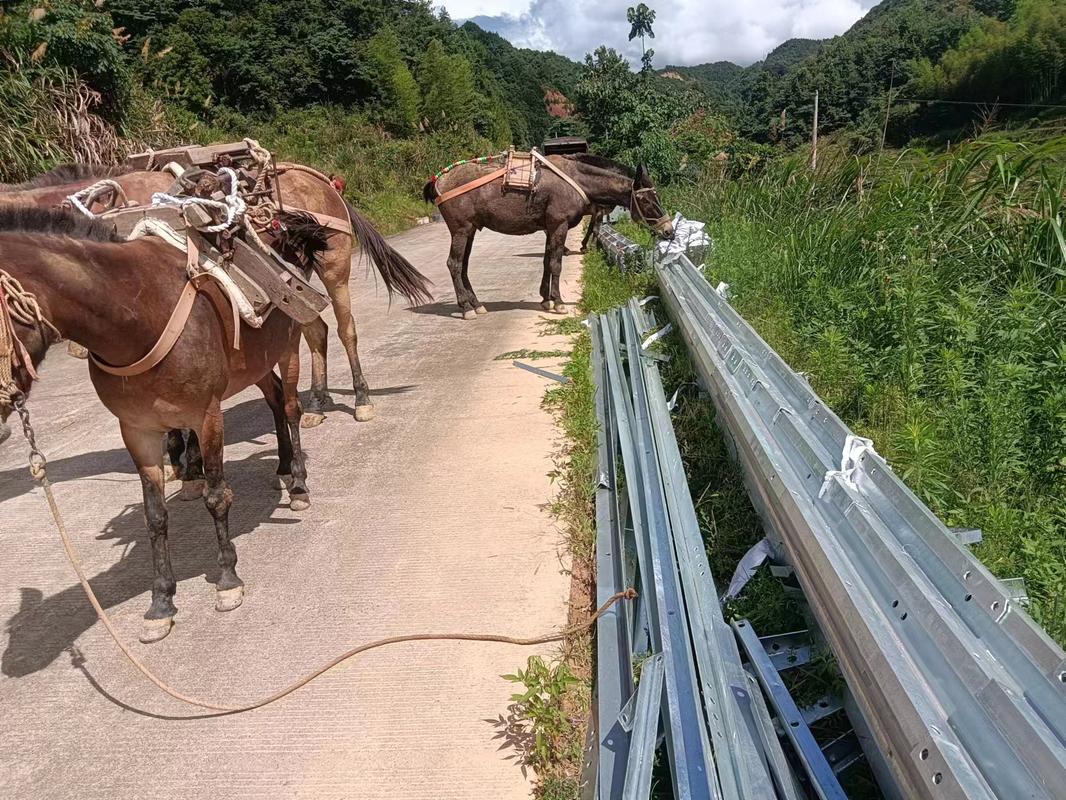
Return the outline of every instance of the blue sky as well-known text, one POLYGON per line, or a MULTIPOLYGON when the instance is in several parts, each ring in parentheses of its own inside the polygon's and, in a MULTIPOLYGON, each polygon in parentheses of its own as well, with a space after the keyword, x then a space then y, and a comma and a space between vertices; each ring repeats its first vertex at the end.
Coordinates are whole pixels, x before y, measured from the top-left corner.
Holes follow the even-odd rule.
MULTIPOLYGON (((746 65, 761 59, 769 51, 789 38, 825 38, 844 32, 879 0, 674 0, 668 3, 644 0, 658 13, 654 27, 656 38, 648 43, 655 51, 655 66, 670 64, 689 65, 724 60, 746 65)), ((472 19, 486 29, 499 33, 517 46, 556 51, 578 61, 600 44, 608 44, 638 64, 640 56, 640 41, 628 42, 627 8, 640 0, 595 0, 591 3, 572 0, 437 0, 455 20, 472 19)))

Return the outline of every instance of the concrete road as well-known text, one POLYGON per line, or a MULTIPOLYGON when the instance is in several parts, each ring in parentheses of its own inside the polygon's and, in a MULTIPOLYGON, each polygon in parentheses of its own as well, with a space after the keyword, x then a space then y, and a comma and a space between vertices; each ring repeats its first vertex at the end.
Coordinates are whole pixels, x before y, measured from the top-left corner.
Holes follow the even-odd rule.
MULTIPOLYGON (((361 350, 378 413, 374 422, 355 423, 346 360, 337 339, 330 339, 330 376, 338 407, 321 427, 304 431, 313 506, 298 515, 271 485, 277 454, 269 411, 255 388, 231 400, 226 415, 226 472, 235 493, 231 522, 247 592, 243 607, 226 615, 213 610, 216 548, 209 516, 201 502, 169 501, 171 553, 179 582, 177 623, 169 638, 149 647, 136 642, 152 578, 138 482, 112 416, 99 403, 88 380, 86 364, 54 349, 30 405, 58 498, 95 589, 135 652, 176 687, 195 695, 236 704, 270 693, 358 642, 411 632, 452 631, 534 636, 564 626, 569 585, 560 534, 546 509, 554 492, 548 476, 559 441, 551 416, 539 407, 548 381, 495 357, 524 348, 567 349, 565 341, 540 335, 539 285, 544 236, 506 237, 483 231, 473 249, 471 280, 491 314, 468 323, 457 318, 445 261, 449 235, 441 223, 398 235, 392 243, 435 281, 436 305, 415 311, 387 300, 361 265, 352 276, 361 350)), ((238 716, 194 719, 196 711, 160 694, 125 661, 96 620, 63 554, 42 496, 25 470, 25 443, 17 432, 0 447, 0 749, 0 798, 350 798, 392 800, 528 798, 533 777, 524 770, 505 719, 512 686, 498 677, 521 666, 538 649, 482 643, 407 643, 362 655, 274 706, 238 716)), ((564 298, 577 301, 579 258, 566 258, 564 298)))

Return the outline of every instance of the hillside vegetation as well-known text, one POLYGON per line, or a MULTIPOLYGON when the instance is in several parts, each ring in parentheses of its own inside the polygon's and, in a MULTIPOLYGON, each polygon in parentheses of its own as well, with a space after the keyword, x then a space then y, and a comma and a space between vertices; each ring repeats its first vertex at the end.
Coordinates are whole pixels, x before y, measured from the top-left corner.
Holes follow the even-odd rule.
POLYGON ((364 205, 375 220, 389 229, 404 227, 427 212, 416 191, 426 177, 452 160, 540 142, 559 121, 548 110, 565 108, 580 75, 580 65, 554 54, 520 50, 470 24, 459 27, 425 0, 350 0, 340 3, 257 0, 234 2, 46 0, 5 4, 0 14, 0 181, 19 181, 65 160, 114 161, 131 151, 183 142, 256 137, 284 158, 297 158, 347 176, 351 197, 364 205))

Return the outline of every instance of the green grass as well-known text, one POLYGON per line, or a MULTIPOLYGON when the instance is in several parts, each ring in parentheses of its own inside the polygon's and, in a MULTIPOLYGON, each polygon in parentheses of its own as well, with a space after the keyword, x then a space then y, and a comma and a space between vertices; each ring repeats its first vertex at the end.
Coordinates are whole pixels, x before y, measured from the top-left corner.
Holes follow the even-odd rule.
POLYGON ((1033 144, 1000 140, 964 144, 946 156, 909 153, 885 159, 830 159, 815 177, 797 160, 781 160, 761 173, 738 181, 707 181, 675 191, 673 203, 689 217, 708 220, 715 246, 708 268, 712 280, 731 284, 736 307, 795 369, 809 372, 817 393, 857 432, 870 437, 895 470, 947 525, 982 528, 985 540, 974 552, 997 576, 1025 576, 1033 615, 1061 643, 1066 642, 1066 241, 1062 234, 1066 140, 1060 137, 1033 144))

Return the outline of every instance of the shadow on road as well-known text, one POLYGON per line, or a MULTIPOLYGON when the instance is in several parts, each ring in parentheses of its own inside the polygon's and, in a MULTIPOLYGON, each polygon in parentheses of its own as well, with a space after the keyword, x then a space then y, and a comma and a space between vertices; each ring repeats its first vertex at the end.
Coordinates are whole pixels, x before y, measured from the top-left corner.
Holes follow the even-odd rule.
MULTIPOLYGON (((456 304, 452 302, 439 302, 415 307, 409 307, 405 309, 416 314, 426 314, 461 319, 461 315, 456 304)), ((489 312, 529 310, 536 311, 542 311, 539 301, 490 301, 482 303, 489 312)))
MULTIPOLYGON (((96 622, 96 616, 78 583, 46 598, 39 588, 21 587, 20 610, 6 622, 7 646, 0 658, 0 671, 8 677, 24 677, 48 666, 60 655, 71 648, 78 637, 96 622)), ((127 505, 106 524, 96 540, 109 540, 124 550, 118 562, 89 580, 103 607, 107 609, 145 593, 145 609, 153 577, 151 549, 144 528, 142 504, 138 502, 127 505)), ((169 545, 175 577, 178 582, 201 576, 209 583, 217 582, 217 544, 211 519, 202 501, 183 502, 173 499, 169 503, 169 545)), ((282 492, 273 487, 276 465, 276 450, 272 446, 238 461, 226 461, 226 476, 235 494, 230 520, 231 537, 237 538, 255 530, 278 507, 282 492)), ((134 474, 127 452, 117 449, 49 462, 49 471, 57 482, 117 471, 134 474)), ((226 413, 226 443, 246 441, 273 445, 273 438, 267 439, 265 434, 272 431, 272 419, 266 405, 259 399, 238 405, 226 413)), ((25 474, 25 481, 14 481, 15 470, 0 474, 7 498, 33 489, 33 481, 25 474), (19 491, 10 491, 7 485, 17 483, 19 491)), ((203 598, 184 597, 185 602, 204 602, 203 598)), ((179 588, 176 602, 180 609, 183 599, 179 588)), ((285 524, 296 520, 274 519, 275 523, 285 524)))

